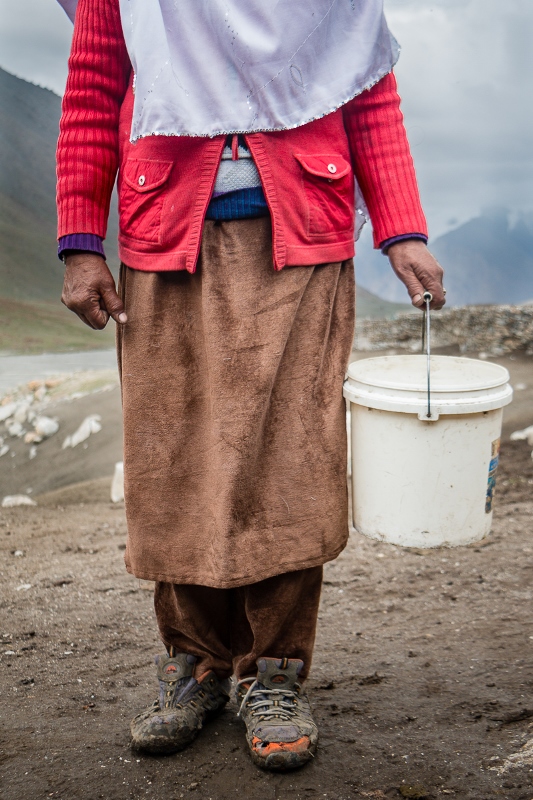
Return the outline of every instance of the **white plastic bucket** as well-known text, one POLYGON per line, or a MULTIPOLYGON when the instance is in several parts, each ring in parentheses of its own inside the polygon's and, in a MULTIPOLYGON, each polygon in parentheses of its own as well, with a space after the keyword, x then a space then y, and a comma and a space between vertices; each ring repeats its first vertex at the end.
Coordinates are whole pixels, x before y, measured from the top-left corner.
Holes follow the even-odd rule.
POLYGON ((399 545, 423 548, 464 545, 481 539, 490 532, 492 518, 492 502, 499 451, 503 409, 513 398, 507 369, 493 363, 459 357, 431 356, 431 416, 428 420, 427 359, 423 354, 364 359, 350 364, 344 390, 351 412, 351 481, 353 520, 356 530, 372 538, 399 545))

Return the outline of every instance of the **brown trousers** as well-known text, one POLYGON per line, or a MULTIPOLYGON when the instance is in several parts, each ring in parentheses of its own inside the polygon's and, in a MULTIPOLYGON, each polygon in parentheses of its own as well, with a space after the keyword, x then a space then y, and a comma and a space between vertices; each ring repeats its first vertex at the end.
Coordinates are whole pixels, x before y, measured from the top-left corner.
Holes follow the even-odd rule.
POLYGON ((221 680, 235 674, 238 679, 255 675, 257 659, 263 656, 297 658, 305 662, 300 678, 306 678, 310 668, 315 636, 323 568, 319 566, 298 571, 286 573, 252 584, 231 589, 220 589, 197 585, 157 582, 154 596, 156 616, 161 636, 167 648, 174 646, 178 652, 185 652, 197 656, 196 678, 211 668, 221 680))

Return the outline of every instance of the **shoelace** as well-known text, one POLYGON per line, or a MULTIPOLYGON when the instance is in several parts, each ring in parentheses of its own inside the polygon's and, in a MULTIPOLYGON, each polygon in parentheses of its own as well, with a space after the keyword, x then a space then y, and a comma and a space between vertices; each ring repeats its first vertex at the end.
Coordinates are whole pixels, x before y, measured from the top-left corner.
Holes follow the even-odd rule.
MULTIPOLYGON (((250 703, 250 709, 253 716, 259 714, 262 718, 267 719, 276 717, 284 721, 290 721, 295 714, 297 709, 297 705, 294 698, 295 692, 290 691, 290 700, 287 690, 265 688, 256 678, 249 687, 239 707, 238 717, 241 717, 242 712, 248 701, 255 692, 258 696, 256 700, 250 703)), ((237 688, 250 682, 250 678, 246 678, 237 682, 237 688)), ((295 687, 299 688, 299 684, 295 684, 295 687)))
MULTIPOLYGON (((167 688, 164 692, 164 696, 170 698, 173 693, 173 698, 172 702, 174 707, 179 704, 187 693, 197 682, 194 677, 190 676, 191 677, 184 677, 177 680, 177 685, 174 687, 173 692, 167 688)), ((157 705, 164 709, 165 705, 161 706, 159 697, 154 703, 154 707, 157 705)))

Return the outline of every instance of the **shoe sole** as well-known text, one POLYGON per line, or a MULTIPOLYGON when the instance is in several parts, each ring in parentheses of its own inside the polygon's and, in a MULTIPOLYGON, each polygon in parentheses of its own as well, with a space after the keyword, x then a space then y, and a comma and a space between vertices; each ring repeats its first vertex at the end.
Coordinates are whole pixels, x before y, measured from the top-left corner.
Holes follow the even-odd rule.
POLYGON ((130 748, 135 752, 140 752, 155 755, 170 755, 182 751, 192 744, 206 723, 211 721, 223 711, 229 699, 224 699, 216 709, 212 709, 207 712, 201 727, 189 730, 186 736, 179 738, 176 734, 170 742, 168 736, 151 736, 149 740, 137 741, 133 735, 130 744, 130 748))
POLYGON ((265 757, 260 756, 250 749, 250 753, 253 763, 260 768, 269 771, 285 772, 300 768, 313 759, 317 749, 317 744, 311 746, 308 750, 299 753, 287 751, 283 752, 274 752, 265 757))
POLYGON ((135 752, 147 753, 153 755, 168 755, 179 752, 189 746, 195 739, 201 729, 199 729, 191 736, 186 737, 181 740, 169 742, 168 737, 160 737, 154 736, 149 741, 143 740, 142 742, 138 742, 132 739, 131 744, 131 749, 135 752))

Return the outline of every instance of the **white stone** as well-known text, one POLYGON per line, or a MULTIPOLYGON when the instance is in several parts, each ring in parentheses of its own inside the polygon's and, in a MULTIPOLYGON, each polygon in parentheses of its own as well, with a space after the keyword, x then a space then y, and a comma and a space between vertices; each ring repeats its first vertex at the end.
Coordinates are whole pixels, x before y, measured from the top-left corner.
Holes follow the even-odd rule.
POLYGON ((15 412, 13 416, 14 421, 19 423, 23 425, 27 420, 28 416, 28 412, 30 408, 31 402, 29 401, 24 401, 19 403, 15 412))
POLYGON ((0 406, 0 423, 10 418, 15 412, 17 408, 17 403, 12 402, 7 404, 4 406, 0 406))
POLYGON ((41 416, 36 419, 34 425, 35 431, 37 435, 42 437, 47 438, 55 434, 59 429, 59 424, 56 420, 46 416, 41 416))
POLYGON ((19 437, 23 436, 26 432, 21 423, 17 421, 13 420, 8 420, 6 423, 6 428, 8 432, 11 437, 19 437))
POLYGON ((10 449, 8 445, 4 445, 0 446, 0 457, 1 457, 7 454, 10 450, 10 449))
POLYGON ((116 503, 124 500, 124 473, 123 462, 117 462, 115 465, 115 469, 111 487, 111 502, 116 503))
POLYGON ((42 384, 34 393, 35 398, 38 402, 42 402, 42 401, 45 397, 47 393, 47 388, 43 385, 42 384))
POLYGON ((510 439, 511 441, 526 440, 530 446, 533 446, 533 425, 532 425, 522 430, 515 431, 511 434, 510 439))
POLYGON ((29 453, 29 459, 32 460, 36 457, 37 453, 37 447, 34 445, 30 448, 29 453))
POLYGON ((11 496, 5 496, 2 501, 2 508, 8 508, 20 506, 36 506, 37 504, 34 500, 26 495, 15 495, 11 496))
POLYGON ((102 417, 98 414, 92 414, 85 418, 85 419, 75 433, 68 436, 63 443, 62 448, 75 447, 88 439, 91 435, 99 432, 102 428, 100 422, 102 417))

